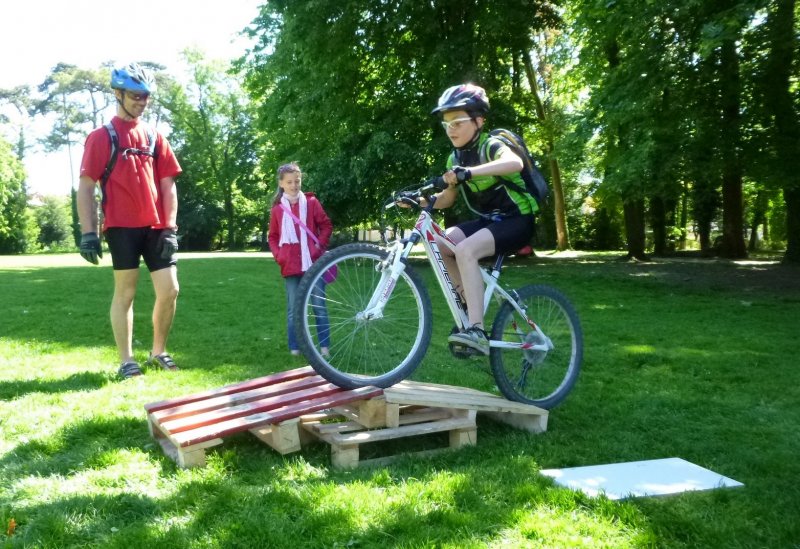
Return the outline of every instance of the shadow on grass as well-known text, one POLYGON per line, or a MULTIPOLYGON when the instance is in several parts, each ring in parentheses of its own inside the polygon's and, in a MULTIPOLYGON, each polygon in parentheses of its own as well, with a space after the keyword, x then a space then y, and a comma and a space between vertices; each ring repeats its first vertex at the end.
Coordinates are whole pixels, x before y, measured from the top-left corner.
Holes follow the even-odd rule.
POLYGON ((73 474, 82 469, 103 466, 103 461, 109 453, 127 449, 140 449, 150 442, 146 421, 123 417, 111 418, 100 417, 68 425, 49 438, 27 442, 19 445, 0 459, 0 469, 5 471, 6 476, 14 476, 33 475, 40 476, 73 474))
POLYGON ((445 453, 431 459, 405 456, 390 468, 328 471, 328 446, 317 445, 304 451, 302 456, 279 457, 251 437, 232 437, 211 451, 207 468, 190 472, 180 471, 156 446, 146 452, 158 457, 161 467, 157 480, 152 478, 152 462, 133 455, 152 445, 144 421, 122 418, 88 420, 71 425, 46 440, 21 444, 0 460, 0 468, 7 478, 34 479, 30 504, 0 504, 0 519, 14 518, 19 523, 15 543, 63 547, 81 545, 111 547, 188 547, 200 545, 256 547, 410 546, 472 546, 511 539, 548 538, 566 529, 575 533, 594 530, 613 546, 632 534, 651 536, 644 516, 629 506, 595 499, 553 486, 551 480, 538 475, 537 461, 523 448, 531 443, 530 437, 504 426, 488 427, 483 446, 445 453), (44 498, 32 496, 47 479, 64 487, 44 498), (616 525, 610 526, 609 516, 621 516, 616 525), (580 522, 574 519, 579 508, 580 522))
MULTIPOLYGON (((176 316, 169 340, 169 349, 183 369, 212 369, 220 366, 242 369, 242 379, 291 368, 286 339, 284 284, 274 260, 261 258, 251 259, 198 259, 179 263, 179 277, 181 288, 176 316)), ((0 317, 0 334, 22 352, 47 356, 59 353, 66 348, 85 348, 94 354, 101 345, 103 353, 111 353, 115 348, 108 312, 113 292, 113 279, 110 267, 97 268, 87 267, 52 267, 33 269, 0 271, 0 292, 3 296, 3 313, 0 317)), ((152 285, 146 269, 141 267, 134 310, 134 351, 141 362, 148 355, 152 341, 151 313, 154 299, 152 285)))
POLYGON ((76 391, 84 391, 98 389, 109 383, 109 375, 92 372, 80 372, 61 379, 45 379, 10 381, 0 381, 0 401, 11 400, 33 393, 56 393, 76 391))

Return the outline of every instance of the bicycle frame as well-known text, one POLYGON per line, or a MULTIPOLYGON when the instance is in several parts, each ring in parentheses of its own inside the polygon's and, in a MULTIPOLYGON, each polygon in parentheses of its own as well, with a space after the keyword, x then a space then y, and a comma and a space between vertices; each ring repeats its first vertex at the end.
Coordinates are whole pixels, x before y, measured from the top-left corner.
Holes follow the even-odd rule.
MULTIPOLYGON (((393 288, 405 269, 406 263, 414 245, 421 242, 425 251, 426 257, 432 268, 456 324, 461 330, 468 326, 468 320, 465 303, 454 286, 444 261, 436 236, 440 236, 442 244, 454 252, 456 245, 447 236, 445 232, 434 220, 430 212, 432 203, 426 208, 422 208, 409 238, 395 241, 389 245, 389 254, 380 267, 382 271, 381 279, 367 306, 359 315, 360 320, 368 320, 381 318, 383 309, 391 296, 393 288)), ((491 340, 490 347, 538 351, 550 351, 553 347, 552 342, 528 316, 525 311, 514 298, 499 285, 499 279, 502 263, 502 255, 491 268, 480 267, 480 271, 486 287, 483 300, 483 308, 485 312, 493 295, 500 304, 504 301, 510 304, 542 338, 543 344, 521 343, 491 340)))

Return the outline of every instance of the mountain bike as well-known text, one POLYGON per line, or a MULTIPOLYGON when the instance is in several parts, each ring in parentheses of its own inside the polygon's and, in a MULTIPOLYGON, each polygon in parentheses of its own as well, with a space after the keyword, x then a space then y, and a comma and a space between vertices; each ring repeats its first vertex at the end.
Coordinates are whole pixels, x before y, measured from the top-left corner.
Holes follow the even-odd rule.
MULTIPOLYGON (((328 251, 312 265, 302 278, 294 306, 295 331, 301 351, 320 375, 338 386, 352 388, 370 385, 386 388, 410 376, 423 360, 431 340, 432 328, 432 307, 429 295, 421 277, 408 262, 414 246, 421 244, 458 330, 468 327, 467 305, 451 281, 435 235, 451 250, 455 247, 431 215, 436 196, 429 196, 424 207, 419 204, 426 192, 444 186, 441 176, 429 181, 420 188, 393 195, 385 208, 405 204, 419 213, 410 235, 384 246, 367 243, 347 244, 328 251), (329 354, 322 354, 315 323, 322 306, 327 309, 330 343, 329 354), (325 282, 334 266, 335 280, 325 282)), ((481 267, 485 289, 483 305, 486 312, 493 298, 499 307, 489 331, 491 371, 500 392, 508 399, 550 409, 562 401, 572 389, 578 377, 583 353, 582 331, 577 313, 566 297, 553 287, 538 284, 507 291, 498 284, 504 257, 499 255, 491 267, 481 267)), ((450 343, 450 351, 456 358, 466 358, 478 352, 450 343)))

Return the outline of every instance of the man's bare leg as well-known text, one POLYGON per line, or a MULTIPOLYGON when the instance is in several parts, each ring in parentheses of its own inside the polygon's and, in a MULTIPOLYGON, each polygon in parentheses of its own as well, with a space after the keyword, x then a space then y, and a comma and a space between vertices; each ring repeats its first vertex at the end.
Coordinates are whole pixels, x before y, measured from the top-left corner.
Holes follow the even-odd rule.
POLYGON ((114 291, 110 311, 110 318, 114 335, 120 358, 121 363, 133 361, 132 337, 133 327, 133 305, 139 274, 138 269, 114 270, 114 291))
POLYGON ((179 288, 177 277, 177 269, 174 265, 167 268, 158 270, 151 273, 155 294, 155 300, 152 317, 153 327, 153 338, 152 355, 156 356, 166 352, 166 342, 171 329, 176 310, 176 304, 179 288))

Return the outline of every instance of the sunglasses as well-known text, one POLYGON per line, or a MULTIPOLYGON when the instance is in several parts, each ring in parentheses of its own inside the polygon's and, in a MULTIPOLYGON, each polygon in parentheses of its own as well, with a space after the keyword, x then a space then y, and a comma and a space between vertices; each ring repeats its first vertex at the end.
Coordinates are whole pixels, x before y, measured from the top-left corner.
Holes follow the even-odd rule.
POLYGON ((472 120, 472 118, 468 117, 462 117, 449 121, 441 120, 442 127, 446 130, 456 130, 460 128, 463 124, 472 120))
POLYGON ((136 101, 146 101, 149 99, 150 95, 149 93, 138 93, 126 92, 126 94, 131 100, 136 101))

